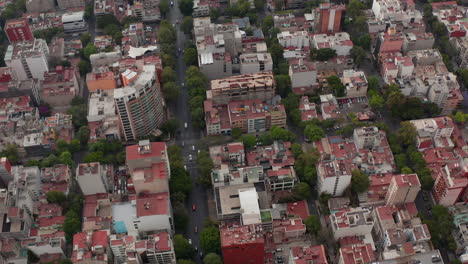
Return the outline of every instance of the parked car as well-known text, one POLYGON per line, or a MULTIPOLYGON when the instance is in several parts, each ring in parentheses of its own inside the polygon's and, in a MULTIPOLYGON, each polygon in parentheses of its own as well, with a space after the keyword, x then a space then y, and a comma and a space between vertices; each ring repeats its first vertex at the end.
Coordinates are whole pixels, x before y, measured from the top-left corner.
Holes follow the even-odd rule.
POLYGON ((194 230, 195 233, 198 233, 198 227, 199 226, 195 225, 194 230))
POLYGON ((189 244, 192 245, 192 240, 190 239, 188 239, 189 244))
POLYGON ((196 204, 193 204, 192 207, 192 211, 196 211, 196 204))

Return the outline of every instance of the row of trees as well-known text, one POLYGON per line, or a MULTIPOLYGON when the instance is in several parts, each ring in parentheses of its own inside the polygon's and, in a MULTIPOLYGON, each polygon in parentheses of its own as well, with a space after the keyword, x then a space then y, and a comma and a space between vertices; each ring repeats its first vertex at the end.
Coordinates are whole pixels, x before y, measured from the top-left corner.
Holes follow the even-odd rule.
POLYGON ((73 235, 77 233, 81 230, 81 219, 82 211, 83 197, 77 193, 71 192, 66 196, 63 192, 57 191, 49 191, 47 194, 47 201, 50 203, 54 203, 59 204, 62 208, 62 212, 66 217, 62 228, 65 233, 65 235, 67 242, 71 242, 73 239, 73 235))
POLYGON ((189 90, 189 108, 191 113, 192 123, 195 127, 202 128, 204 127, 204 116, 203 103, 206 98, 206 88, 208 84, 208 80, 200 70, 195 66, 191 66, 186 70, 185 84, 185 88, 189 90))

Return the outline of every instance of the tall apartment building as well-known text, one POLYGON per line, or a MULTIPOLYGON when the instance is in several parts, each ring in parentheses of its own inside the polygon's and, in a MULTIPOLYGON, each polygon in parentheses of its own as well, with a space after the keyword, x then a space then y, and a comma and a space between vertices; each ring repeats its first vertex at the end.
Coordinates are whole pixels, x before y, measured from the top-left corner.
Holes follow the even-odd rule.
POLYGON ((85 1, 83 0, 57 0, 58 7, 61 9, 66 9, 70 8, 83 7, 85 6, 85 1))
POLYGON ((123 88, 115 89, 114 94, 114 98, 116 102, 118 112, 123 130, 124 136, 126 141, 134 140, 144 136, 147 136, 155 132, 160 127, 163 122, 165 117, 164 112, 164 100, 157 84, 157 80, 156 69, 154 65, 144 65, 142 73, 137 73, 130 70, 125 71, 122 75, 123 79, 127 80, 130 84, 123 88))
POLYGON ((328 3, 324 3, 319 5, 319 12, 318 29, 319 33, 335 33, 340 31, 342 13, 347 8, 343 5, 336 5, 328 3))
POLYGON ((242 54, 239 56, 240 64, 240 73, 243 74, 254 74, 252 73, 271 71, 273 70, 273 62, 270 53, 255 53, 251 54, 242 54))
POLYGON ((83 163, 79 164, 76 170, 76 179, 84 195, 89 195, 101 193, 107 193, 110 189, 106 171, 101 164, 97 162, 91 163, 83 163))
POLYGON ((265 242, 262 234, 255 225, 243 225, 245 226, 230 227, 224 228, 220 230, 221 242, 221 246, 225 264, 237 264, 242 263, 263 264, 265 259, 265 242))
POLYGON ((316 64, 312 61, 308 59, 304 58, 298 59, 291 59, 289 62, 289 74, 293 91, 297 94, 303 94, 308 93, 313 91, 313 88, 317 86, 317 71, 316 64))
POLYGON ((260 73, 249 74, 229 77, 221 79, 211 80, 211 90, 207 90, 207 99, 210 100, 217 104, 226 104, 232 101, 260 99, 265 100, 272 99, 275 94, 275 84, 274 77, 272 72, 258 72, 260 73))
POLYGON ((97 92, 90 93, 89 99, 87 121, 88 119, 88 127, 90 131, 90 140, 105 139, 121 139, 121 130, 120 121, 116 111, 115 105, 115 101, 113 95, 113 91, 102 91, 98 90, 97 92))
POLYGON ((5 22, 5 31, 7 36, 10 43, 14 43, 24 41, 32 41, 34 38, 33 34, 30 28, 28 20, 25 18, 20 18, 16 19, 10 19, 5 22))
POLYGON ((386 205, 394 205, 407 203, 415 201, 417 195, 421 189, 421 185, 418 176, 415 174, 399 174, 393 176, 390 183, 386 196, 386 205))
POLYGON ((49 72, 48 61, 49 50, 45 40, 39 39, 33 39, 35 40, 21 42, 14 45, 9 45, 4 57, 6 65, 10 67, 15 78, 21 81, 32 79, 44 80, 44 73, 49 72))

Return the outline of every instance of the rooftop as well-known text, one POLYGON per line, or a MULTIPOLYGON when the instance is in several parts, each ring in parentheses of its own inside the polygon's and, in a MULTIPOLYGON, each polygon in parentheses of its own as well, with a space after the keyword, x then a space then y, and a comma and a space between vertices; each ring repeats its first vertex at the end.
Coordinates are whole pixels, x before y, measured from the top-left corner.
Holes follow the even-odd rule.
POLYGON ((327 257, 325 251, 325 249, 323 245, 314 245, 316 246, 300 247, 292 247, 290 248, 291 254, 290 254, 293 258, 291 262, 289 263, 296 264, 305 264, 309 263, 320 264, 327 264, 327 257))
POLYGON ((169 202, 169 194, 166 192, 162 193, 141 194, 137 197, 136 202, 136 216, 141 217, 153 215, 166 215, 170 213, 169 202))
POLYGON ((239 226, 223 228, 220 230, 221 244, 222 247, 229 247, 244 244, 264 244, 264 239, 260 232, 256 232, 258 231, 254 225, 246 225, 242 226, 239 226))
POLYGON ((127 161, 132 160, 144 159, 150 157, 165 157, 166 145, 164 142, 149 142, 140 141, 140 143, 126 147, 126 159, 127 161))

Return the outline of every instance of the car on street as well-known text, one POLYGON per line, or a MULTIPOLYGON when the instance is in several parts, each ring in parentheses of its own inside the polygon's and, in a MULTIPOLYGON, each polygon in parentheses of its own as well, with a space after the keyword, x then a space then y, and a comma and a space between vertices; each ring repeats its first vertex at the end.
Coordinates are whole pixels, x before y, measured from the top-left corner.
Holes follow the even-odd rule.
POLYGON ((192 150, 195 151, 195 145, 192 145, 192 150))
POLYGON ((199 254, 200 258, 204 257, 203 256, 203 252, 200 251, 199 254))
POLYGON ((184 124, 185 129, 186 128, 188 127, 188 126, 186 122, 184 124))
POLYGON ((189 157, 189 161, 192 161, 192 155, 190 153, 189 157))
POLYGON ((198 233, 198 227, 199 226, 195 225, 194 230, 195 233, 198 233))
POLYGON ((173 1, 171 1, 171 7, 175 6, 174 5, 173 1))
POLYGON ((192 245, 192 240, 190 239, 188 239, 189 244, 192 245))
POLYGON ((184 169, 187 170, 186 164, 185 166, 184 164, 184 169))
POLYGON ((181 87, 184 87, 184 82, 182 82, 181 85, 181 87))
POLYGON ((179 19, 177 19, 176 22, 176 24, 179 24, 179 19))
POLYGON ((196 204, 192 204, 192 211, 196 211, 196 204))

